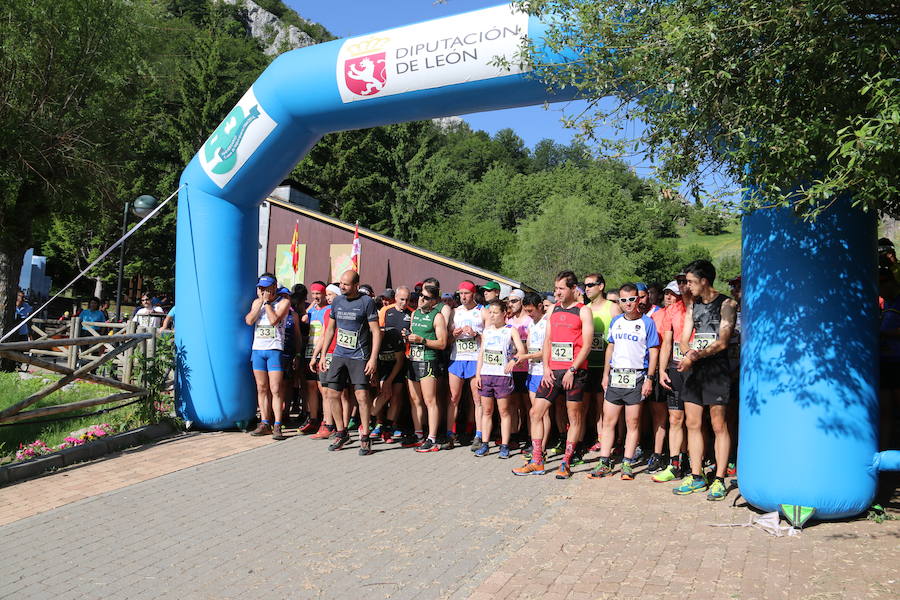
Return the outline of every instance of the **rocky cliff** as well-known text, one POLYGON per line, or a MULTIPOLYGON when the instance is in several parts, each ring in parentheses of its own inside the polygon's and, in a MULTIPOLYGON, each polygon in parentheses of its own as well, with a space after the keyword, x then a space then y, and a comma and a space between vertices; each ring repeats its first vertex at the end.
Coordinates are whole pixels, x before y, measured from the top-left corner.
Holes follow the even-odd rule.
MULTIPOLYGON (((222 2, 243 8, 246 12, 247 19, 246 24, 252 36, 260 40, 264 46, 264 52, 268 55, 275 55, 286 51, 311 45, 318 43, 309 34, 295 26, 284 23, 275 15, 260 6, 252 0, 218 0, 222 2)), ((310 24, 313 22, 300 18, 310 24)))

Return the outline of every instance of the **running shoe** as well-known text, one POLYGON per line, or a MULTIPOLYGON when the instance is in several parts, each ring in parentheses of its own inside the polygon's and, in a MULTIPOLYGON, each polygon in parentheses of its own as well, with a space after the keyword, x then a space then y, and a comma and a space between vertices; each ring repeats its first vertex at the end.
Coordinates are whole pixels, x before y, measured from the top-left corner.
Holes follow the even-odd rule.
POLYGON ((421 453, 430 452, 436 452, 441 449, 439 445, 434 441, 429 438, 427 438, 422 444, 415 449, 416 452, 423 452, 421 453))
POLYGON ((661 454, 653 453, 648 461, 646 471, 649 473, 656 473, 663 470, 666 466, 664 458, 661 454))
POLYGON ((282 430, 282 426, 279 422, 273 426, 272 440, 281 441, 287 439, 284 435, 282 430))
POLYGON ((561 440, 558 444, 551 448, 547 449, 546 453, 547 457, 551 457, 559 455, 564 454, 565 450, 565 442, 561 440))
POLYGON ((695 479, 692 474, 687 474, 682 480, 680 485, 673 489, 673 493, 677 495, 687 495, 696 492, 705 491, 707 488, 707 484, 705 479, 695 479))
POLYGON ((347 425, 347 429, 350 430, 357 429, 360 425, 360 421, 355 417, 351 417, 347 425))
POLYGON ((601 460, 597 465, 587 476, 590 479, 599 479, 609 475, 612 473, 612 465, 607 461, 601 460))
POLYGON ((501 444, 498 457, 501 459, 506 459, 510 458, 510 449, 509 445, 501 444))
POLYGON ((672 481, 678 478, 675 467, 670 464, 660 471, 653 476, 651 480, 655 482, 667 482, 672 481))
POLYGON ((349 434, 345 433, 344 435, 339 434, 335 435, 334 439, 328 447, 328 451, 336 451, 341 449, 348 442, 350 438, 349 434))
POLYGON ((546 473, 546 469, 544 463, 537 463, 530 461, 521 467, 512 469, 512 473, 517 476, 536 475, 542 475, 546 473))
POLYGON ((575 466, 581 465, 585 464, 584 453, 580 451, 576 450, 573 454, 571 464, 575 466))
POLYGON ((734 462, 729 462, 727 466, 726 472, 726 476, 731 477, 735 477, 737 474, 736 463, 734 462))
POLYGON ((403 439, 401 444, 403 448, 417 448, 421 446, 424 442, 426 438, 419 438, 415 436, 408 436, 403 439))
POLYGON ((261 436, 272 435, 272 430, 271 426, 267 423, 260 422, 258 426, 252 431, 250 433, 251 436, 259 437, 261 436))
POLYGON ((589 449, 588 451, 591 452, 599 452, 601 449, 601 443, 599 440, 593 444, 589 449))
POLYGON ((644 458, 644 454, 640 446, 638 445, 635 450, 632 460, 632 463, 636 465, 640 463, 644 458))
POLYGON ((482 444, 482 440, 480 436, 475 436, 472 441, 470 448, 471 453, 472 452, 477 452, 480 448, 482 444))
POLYGON ((390 436, 383 441, 389 444, 398 443, 402 441, 403 437, 403 430, 395 430, 390 436))
POLYGON ((382 430, 381 439, 383 442, 388 443, 392 439, 392 435, 390 431, 386 428, 382 430))
POLYGON ((555 474, 555 479, 570 479, 572 474, 570 466, 567 462, 563 461, 560 465, 555 474))
POLYGON ((334 430, 324 423, 322 423, 316 433, 310 436, 313 439, 327 439, 332 434, 334 430))
POLYGON ((298 429, 298 433, 305 435, 309 435, 313 434, 317 431, 320 426, 320 423, 318 419, 308 418, 302 426, 298 429))
POLYGON ((719 501, 724 499, 727 493, 727 491, 722 481, 716 478, 709 487, 709 490, 707 496, 707 500, 712 501, 719 501))
POLYGON ((526 459, 526 461, 530 461, 533 457, 533 453, 531 449, 528 450, 521 453, 522 457, 526 459))
POLYGON ((375 441, 379 440, 381 437, 383 432, 383 428, 381 424, 376 424, 375 428, 371 431, 369 435, 369 439, 375 441))
POLYGON ((446 440, 441 444, 440 449, 443 450, 450 450, 454 449, 457 444, 457 438, 456 434, 448 434, 446 440))
POLYGON ((367 456, 373 453, 372 444, 372 439, 368 439, 360 441, 360 447, 358 452, 359 456, 367 456))
POLYGON ((633 480, 634 478, 633 463, 630 461, 623 461, 621 471, 621 480, 633 480))
POLYGON ((482 457, 488 454, 489 450, 489 443, 484 442, 475 450, 474 455, 477 457, 482 457))

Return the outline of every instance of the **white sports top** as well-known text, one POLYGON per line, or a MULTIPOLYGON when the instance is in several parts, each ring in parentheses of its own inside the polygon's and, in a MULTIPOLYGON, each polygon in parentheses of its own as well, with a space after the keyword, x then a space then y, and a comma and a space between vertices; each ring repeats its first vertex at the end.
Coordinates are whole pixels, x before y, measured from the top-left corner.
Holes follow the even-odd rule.
MULTIPOLYGON (((543 346, 546 334, 546 328, 549 314, 546 315, 537 322, 532 322, 528 327, 527 350, 529 354, 542 351, 543 346)), ((528 371, 529 375, 542 376, 544 372, 543 362, 541 358, 529 360, 528 371)))
MULTIPOLYGON (((473 309, 469 310, 463 306, 455 307, 452 317, 452 328, 454 329, 469 326, 479 335, 483 330, 482 309, 481 305, 476 305, 473 309)), ((450 361, 476 361, 478 358, 479 346, 477 337, 465 338, 460 337, 455 340, 451 348, 450 361)))
POLYGON ((485 329, 482 334, 483 359, 480 375, 505 376, 511 377, 511 373, 504 373, 505 366, 515 353, 512 338, 512 328, 508 325, 498 329, 492 326, 485 329))
POLYGON ((284 342, 285 319, 283 319, 276 325, 271 325, 268 318, 264 305, 260 307, 260 313, 254 328, 254 334, 252 350, 277 350, 282 351, 284 342))

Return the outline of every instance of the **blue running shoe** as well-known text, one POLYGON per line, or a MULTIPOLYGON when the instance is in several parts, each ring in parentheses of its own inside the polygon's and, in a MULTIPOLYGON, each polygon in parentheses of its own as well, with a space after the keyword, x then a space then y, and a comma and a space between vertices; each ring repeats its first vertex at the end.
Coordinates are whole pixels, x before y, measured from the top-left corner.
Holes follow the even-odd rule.
POLYGON ((673 493, 677 495, 688 495, 695 492, 705 491, 707 488, 706 478, 696 479, 690 474, 689 474, 683 478, 681 484, 673 489, 673 493))
POLYGON ((499 458, 502 459, 508 459, 510 456, 510 449, 508 445, 502 444, 501 444, 499 452, 499 458))
POLYGON ((488 443, 482 443, 474 453, 475 457, 483 457, 489 453, 489 447, 488 443))

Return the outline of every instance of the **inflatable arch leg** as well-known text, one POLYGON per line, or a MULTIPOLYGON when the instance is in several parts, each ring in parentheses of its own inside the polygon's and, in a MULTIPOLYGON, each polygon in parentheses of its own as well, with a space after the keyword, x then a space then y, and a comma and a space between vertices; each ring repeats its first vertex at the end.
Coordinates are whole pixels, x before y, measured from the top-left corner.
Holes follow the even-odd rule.
POLYGON ((876 274, 876 224, 874 215, 857 210, 846 200, 838 202, 814 222, 805 222, 788 209, 762 209, 743 218, 743 273, 740 407, 739 485, 742 494, 754 507, 775 512, 783 504, 815 508, 817 518, 832 519, 856 515, 868 508, 874 497, 878 471, 897 466, 897 453, 877 453, 878 409, 878 318, 876 274))

